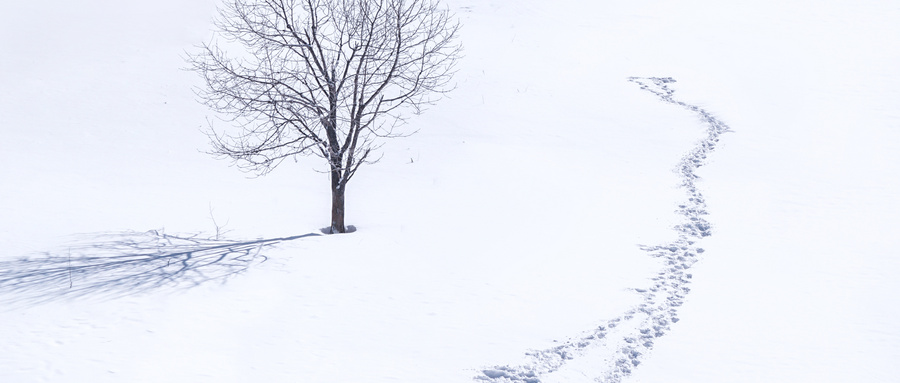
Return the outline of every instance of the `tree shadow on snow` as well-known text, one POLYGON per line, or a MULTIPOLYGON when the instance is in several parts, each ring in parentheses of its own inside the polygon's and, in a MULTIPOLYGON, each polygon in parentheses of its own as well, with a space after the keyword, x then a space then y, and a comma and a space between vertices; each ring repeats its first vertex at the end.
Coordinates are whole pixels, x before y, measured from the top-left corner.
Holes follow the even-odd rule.
POLYGON ((153 230, 146 232, 116 232, 81 235, 64 253, 45 253, 40 256, 0 262, 0 303, 13 304, 37 304, 70 297, 86 297, 115 298, 167 287, 190 288, 209 282, 223 283, 231 277, 246 271, 250 266, 268 260, 263 251, 282 242, 319 235, 314 233, 289 237, 243 241, 203 238, 198 235, 187 236, 169 235, 160 231, 153 230))

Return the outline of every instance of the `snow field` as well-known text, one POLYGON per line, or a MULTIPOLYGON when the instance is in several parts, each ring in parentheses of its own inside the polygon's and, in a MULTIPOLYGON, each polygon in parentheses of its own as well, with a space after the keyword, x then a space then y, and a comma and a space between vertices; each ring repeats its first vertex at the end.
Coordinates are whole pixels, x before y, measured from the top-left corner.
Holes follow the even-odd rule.
MULTIPOLYGON (((494 366, 519 366, 531 360, 524 353, 552 349, 636 308, 662 263, 637 245, 655 246, 677 240, 678 206, 685 199, 676 167, 706 129, 694 113, 660 101, 626 80, 630 77, 675 77, 676 99, 705 109, 733 128, 699 173, 713 234, 696 245, 706 250, 692 268, 690 290, 670 331, 656 340, 627 381, 889 381, 900 373, 892 361, 900 358, 896 274, 898 165, 898 10, 887 2, 774 2, 719 3, 706 1, 609 3, 457 0, 448 3, 462 19, 465 51, 454 94, 409 123, 417 135, 388 142, 382 163, 363 169, 349 185, 347 221, 360 229, 351 235, 307 237, 281 243, 263 253, 269 258, 222 284, 211 282, 189 289, 166 287, 138 295, 108 300, 103 294, 37 304, 34 296, 0 293, 0 381, 183 382, 304 381, 465 382, 494 366)), ((17 258, 43 252, 62 257, 73 234, 161 229, 170 234, 214 231, 209 210, 239 240, 313 234, 328 223, 328 190, 317 159, 303 159, 255 180, 203 154, 207 112, 192 99, 193 74, 183 71, 182 51, 207 38, 214 2, 118 4, 91 2, 19 4, 1 16, 0 123, 5 139, 0 145, 0 272, 15 270, 17 258)), ((624 341, 615 336, 641 328, 621 326, 609 345, 594 344, 541 381, 587 382, 605 375, 624 341)))

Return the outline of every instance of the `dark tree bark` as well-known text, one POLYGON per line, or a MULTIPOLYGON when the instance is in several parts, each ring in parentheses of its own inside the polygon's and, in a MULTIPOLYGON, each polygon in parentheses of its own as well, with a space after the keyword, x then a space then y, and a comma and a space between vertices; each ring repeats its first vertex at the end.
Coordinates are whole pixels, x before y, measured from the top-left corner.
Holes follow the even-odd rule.
POLYGON ((462 46, 455 41, 459 26, 448 11, 439 7, 437 0, 227 0, 216 23, 221 38, 244 47, 245 54, 239 58, 230 57, 215 41, 201 46, 199 53, 188 57, 193 69, 201 75, 206 85, 196 91, 202 102, 235 125, 236 134, 208 129, 214 154, 232 159, 240 168, 264 175, 289 158, 312 154, 323 158, 328 166, 332 192, 332 233, 344 233, 344 197, 347 184, 362 164, 375 162, 381 139, 406 135, 399 128, 408 113, 418 113, 450 89, 449 83, 462 46))
POLYGON ((344 222, 344 199, 344 189, 336 189, 332 191, 332 219, 329 233, 346 233, 346 226, 344 222))
POLYGON ((330 233, 346 233, 346 226, 344 221, 345 203, 345 189, 341 184, 341 176, 339 168, 333 168, 331 172, 332 209, 331 218, 330 233))

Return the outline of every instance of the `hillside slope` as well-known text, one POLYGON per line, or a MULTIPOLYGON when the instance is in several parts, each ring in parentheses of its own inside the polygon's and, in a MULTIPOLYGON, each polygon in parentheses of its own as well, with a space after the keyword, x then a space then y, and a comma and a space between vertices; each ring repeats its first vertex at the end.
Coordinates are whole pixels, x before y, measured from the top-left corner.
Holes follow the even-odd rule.
POLYGON ((900 372, 892 362, 900 357, 900 312, 891 303, 900 289, 896 256, 900 182, 900 98, 899 9, 881 2, 807 4, 767 1, 731 6, 707 1, 610 3, 452 0, 448 4, 462 20, 465 53, 452 95, 409 122, 416 135, 387 142, 381 162, 363 169, 347 188, 347 221, 359 230, 339 237, 318 235, 328 218, 328 187, 317 158, 301 159, 256 180, 205 155, 208 112, 193 99, 194 74, 184 71, 183 53, 208 37, 214 2, 115 4, 91 0, 75 5, 60 1, 17 4, 0 16, 0 130, 0 249, 0 381, 271 382, 449 382, 515 379, 494 372, 536 364, 525 352, 555 350, 640 307, 666 259, 644 250, 678 240, 685 194, 679 164, 707 135, 708 125, 694 112, 644 91, 628 78, 672 77, 677 101, 702 109, 731 128, 697 172, 696 188, 705 199, 711 236, 703 236, 678 319, 636 359, 641 363, 631 374, 610 375, 630 329, 573 353, 539 377, 543 382, 638 381, 888 381, 900 372), (229 232, 217 242, 212 217, 229 232))

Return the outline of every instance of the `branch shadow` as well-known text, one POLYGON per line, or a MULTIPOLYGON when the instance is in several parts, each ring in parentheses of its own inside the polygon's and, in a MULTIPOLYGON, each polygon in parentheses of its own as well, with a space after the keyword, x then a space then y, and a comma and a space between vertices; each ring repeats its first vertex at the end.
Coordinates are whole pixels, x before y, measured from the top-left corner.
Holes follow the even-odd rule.
POLYGON ((320 235, 313 233, 288 237, 242 241, 203 238, 198 235, 169 235, 157 230, 144 232, 126 231, 80 235, 65 252, 45 252, 41 256, 0 262, 0 303, 13 306, 44 303, 65 298, 85 297, 110 299, 147 292, 163 288, 190 288, 211 282, 223 283, 230 278, 247 270, 253 265, 268 260, 263 251, 282 242, 320 235))

